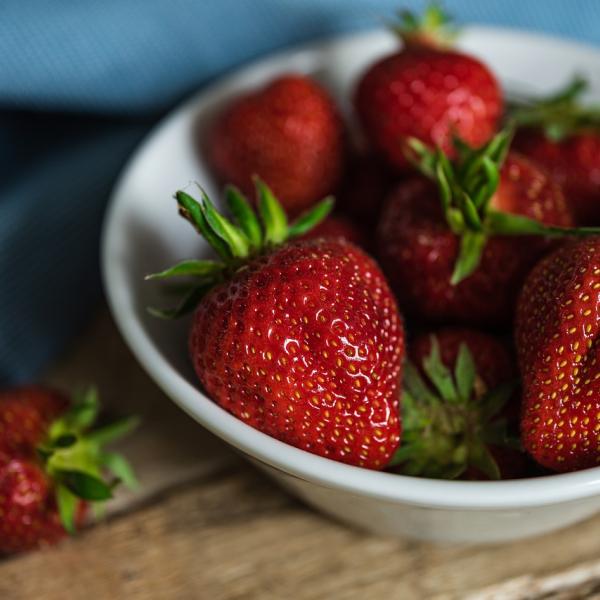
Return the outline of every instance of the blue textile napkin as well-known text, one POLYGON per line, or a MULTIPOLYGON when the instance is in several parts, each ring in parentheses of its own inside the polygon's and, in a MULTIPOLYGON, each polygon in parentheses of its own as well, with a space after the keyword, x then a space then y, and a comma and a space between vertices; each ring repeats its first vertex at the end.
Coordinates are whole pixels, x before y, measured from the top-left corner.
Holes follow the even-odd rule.
MULTIPOLYGON (((424 2, 412 0, 92 0, 2 0, 0 12, 0 385, 31 380, 82 326, 100 299, 98 244, 103 211, 111 186, 123 163, 149 127, 181 98, 226 70, 270 50, 332 33, 382 25, 380 19, 405 6, 421 11, 424 2)), ((493 2, 454 0, 444 4, 459 22, 480 22, 535 29, 594 43, 600 43, 600 3, 596 0, 508 0, 493 2)))

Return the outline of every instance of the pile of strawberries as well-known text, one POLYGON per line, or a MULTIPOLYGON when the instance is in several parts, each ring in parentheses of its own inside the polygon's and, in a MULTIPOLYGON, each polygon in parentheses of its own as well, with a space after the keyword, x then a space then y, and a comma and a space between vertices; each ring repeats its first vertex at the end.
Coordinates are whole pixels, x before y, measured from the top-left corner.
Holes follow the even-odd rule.
POLYGON ((72 401, 60 392, 39 386, 24 386, 0 391, 0 556, 26 551, 54 544, 83 525, 90 505, 97 507, 112 497, 112 488, 121 481, 133 488, 136 484, 134 474, 126 459, 119 454, 107 451, 105 445, 129 433, 137 425, 137 418, 127 418, 93 429, 100 407, 95 389, 90 389, 76 396, 72 401))
POLYGON ((581 80, 551 98, 507 106, 495 77, 486 65, 451 46, 446 17, 437 9, 429 9, 421 21, 404 13, 396 29, 404 44, 371 66, 356 83, 352 102, 361 140, 351 148, 348 132, 331 97, 319 83, 304 75, 286 74, 230 102, 216 119, 204 149, 218 179, 223 182, 230 219, 220 214, 200 187, 200 202, 182 190, 175 195, 180 213, 212 245, 216 259, 189 259, 151 278, 184 277, 190 286, 178 307, 154 313, 171 318, 194 309, 189 338, 190 357, 202 387, 215 402, 251 426, 286 443, 344 463, 426 477, 476 479, 512 478, 591 467, 600 463, 600 369, 597 365, 600 293, 600 213, 600 113, 580 105, 581 80), (330 196, 337 196, 334 216, 330 196))

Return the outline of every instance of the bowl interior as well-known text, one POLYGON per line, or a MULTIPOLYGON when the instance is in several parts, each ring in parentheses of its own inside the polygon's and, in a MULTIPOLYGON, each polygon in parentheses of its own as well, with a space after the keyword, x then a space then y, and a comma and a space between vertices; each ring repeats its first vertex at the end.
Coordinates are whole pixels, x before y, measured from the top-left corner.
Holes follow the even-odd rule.
MULTIPOLYGON (((294 71, 314 75, 331 91, 348 117, 351 113, 350 98, 356 79, 369 63, 397 46, 394 37, 385 32, 371 32, 340 37, 276 55, 246 67, 200 93, 172 113, 147 138, 124 171, 112 197, 105 224, 103 243, 103 275, 111 308, 120 329, 138 359, 167 394, 204 425, 245 452, 291 474, 330 485, 411 502, 458 506, 492 506, 498 504, 545 503, 598 492, 600 485, 600 468, 574 474, 511 482, 438 482, 371 472, 310 455, 257 432, 221 410, 200 392, 186 353, 189 319, 172 322, 159 321, 147 313, 146 306, 165 306, 173 301, 155 284, 143 281, 145 275, 162 269, 182 259, 208 254, 208 246, 177 214, 173 193, 176 189, 193 189, 197 180, 216 199, 217 188, 200 150, 213 116, 225 101, 241 92, 258 86, 279 73, 294 71)), ((546 93, 564 84, 577 72, 591 81, 590 98, 600 100, 600 52, 584 46, 518 31, 476 27, 465 29, 460 45, 489 64, 507 90, 524 93, 546 93)))

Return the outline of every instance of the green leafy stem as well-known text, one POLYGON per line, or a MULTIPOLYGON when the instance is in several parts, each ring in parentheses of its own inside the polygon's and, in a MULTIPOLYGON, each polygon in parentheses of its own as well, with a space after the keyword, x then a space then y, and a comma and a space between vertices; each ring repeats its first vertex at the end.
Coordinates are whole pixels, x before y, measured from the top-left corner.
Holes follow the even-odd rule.
POLYGON ((453 372, 442 362, 437 338, 432 336, 430 354, 423 360, 422 369, 427 378, 426 382, 415 365, 409 361, 405 364, 404 387, 402 401, 403 423, 403 442, 388 466, 399 466, 404 474, 436 478, 453 479, 461 476, 470 467, 475 468, 491 479, 500 479, 500 472, 498 466, 490 450, 490 445, 499 446, 519 447, 519 443, 508 435, 506 420, 500 417, 500 413, 515 391, 516 383, 511 381, 487 392, 478 377, 472 355, 466 344, 461 344, 453 372))
POLYGON ((501 168, 508 153, 513 134, 512 126, 499 133, 480 149, 473 149, 458 138, 453 139, 459 157, 453 163, 440 148, 433 150, 415 138, 409 139, 407 154, 410 159, 424 175, 437 183, 442 207, 448 226, 454 234, 460 237, 459 251, 451 278, 452 285, 456 285, 472 274, 479 265, 488 239, 493 235, 514 236, 523 236, 527 235, 556 237, 571 236, 580 237, 600 234, 600 228, 589 227, 579 228, 570 228, 547 225, 524 216, 495 210, 489 206, 499 186, 501 168))
POLYGON ((529 127, 542 128, 547 138, 554 142, 559 142, 578 132, 591 129, 596 131, 600 130, 600 105, 584 105, 581 101, 581 96, 589 87, 588 81, 578 74, 566 86, 550 96, 543 98, 522 98, 511 103, 508 112, 509 118, 519 127, 529 127))
POLYGON ((130 433, 140 423, 137 417, 129 417, 112 423, 97 429, 91 429, 98 416, 100 406, 97 392, 93 387, 76 396, 71 408, 50 426, 47 438, 36 450, 50 478, 55 482, 57 503, 62 524, 69 533, 75 532, 77 508, 81 500, 93 503, 101 503, 111 498, 114 487, 121 482, 132 488, 136 487, 137 483, 133 470, 126 459, 119 454, 105 451, 104 446, 130 433), (112 479, 108 480, 103 476, 106 471, 112 475, 112 479))
POLYGON ((180 213, 210 245, 218 256, 218 260, 188 259, 164 270, 147 276, 146 280, 187 277, 192 279, 192 283, 185 290, 180 302, 175 307, 167 309, 149 308, 150 313, 157 317, 170 319, 179 317, 191 311, 208 291, 238 269, 252 257, 265 252, 289 240, 303 235, 325 219, 332 209, 334 202, 333 197, 327 197, 293 222, 289 224, 285 211, 266 183, 256 176, 254 180, 257 199, 257 211, 253 208, 239 189, 230 185, 225 188, 225 198, 227 206, 232 216, 231 220, 219 213, 205 191, 199 186, 201 197, 200 203, 184 191, 177 191, 175 197, 180 213))

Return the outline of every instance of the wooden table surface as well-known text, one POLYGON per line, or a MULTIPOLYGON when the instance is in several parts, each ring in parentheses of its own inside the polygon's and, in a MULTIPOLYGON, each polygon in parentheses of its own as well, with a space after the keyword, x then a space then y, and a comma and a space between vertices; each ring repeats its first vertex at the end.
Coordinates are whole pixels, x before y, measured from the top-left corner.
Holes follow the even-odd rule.
POLYGON ((515 544, 489 547, 439 546, 414 541, 379 538, 338 525, 296 501, 179 410, 157 388, 135 362, 116 331, 105 310, 85 334, 47 374, 46 381, 67 389, 95 381, 109 409, 118 414, 141 414, 144 425, 121 446, 135 464, 143 486, 137 494, 122 493, 111 505, 107 518, 57 547, 0 562, 0 599, 85 600, 292 599, 418 599, 422 598, 515 599, 600 598, 600 516, 561 532, 515 544))

